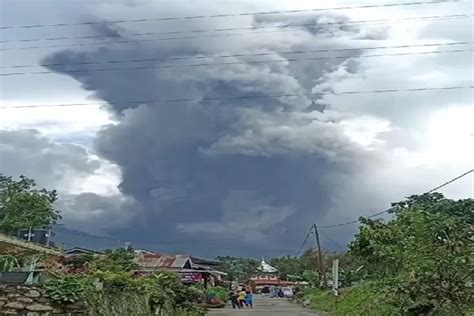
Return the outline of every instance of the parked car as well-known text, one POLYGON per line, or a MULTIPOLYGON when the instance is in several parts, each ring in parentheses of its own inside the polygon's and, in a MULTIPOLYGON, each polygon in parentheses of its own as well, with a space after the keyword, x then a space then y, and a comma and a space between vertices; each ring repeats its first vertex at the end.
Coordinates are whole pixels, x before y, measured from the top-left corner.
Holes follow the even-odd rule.
POLYGON ((290 287, 284 287, 280 290, 282 290, 284 297, 288 298, 292 298, 294 296, 293 289, 290 287))

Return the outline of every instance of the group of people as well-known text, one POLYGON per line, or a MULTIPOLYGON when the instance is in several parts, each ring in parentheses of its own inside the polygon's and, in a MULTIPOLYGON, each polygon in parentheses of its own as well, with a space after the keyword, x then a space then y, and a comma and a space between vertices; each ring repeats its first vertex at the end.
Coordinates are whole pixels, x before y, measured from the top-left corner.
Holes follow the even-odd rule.
POLYGON ((249 287, 246 288, 244 287, 241 288, 234 291, 230 292, 230 299, 232 306, 233 309, 240 308, 248 307, 249 308, 253 308, 253 293, 251 288, 249 287))

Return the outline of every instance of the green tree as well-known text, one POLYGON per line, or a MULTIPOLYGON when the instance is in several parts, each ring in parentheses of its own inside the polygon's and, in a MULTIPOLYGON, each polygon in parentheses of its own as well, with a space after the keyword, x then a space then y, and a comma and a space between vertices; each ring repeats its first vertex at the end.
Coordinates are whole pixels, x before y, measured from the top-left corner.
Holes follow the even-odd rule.
POLYGON ((419 195, 412 195, 405 200, 397 203, 392 203, 392 212, 397 214, 407 209, 414 209, 423 210, 432 213, 441 213, 451 215, 457 217, 470 224, 474 224, 474 199, 451 200, 444 197, 442 193, 434 193, 419 195))
POLYGON ((304 280, 303 275, 305 271, 311 270, 315 270, 316 267, 314 259, 314 253, 310 250, 304 253, 301 257, 293 257, 289 256, 278 258, 274 258, 269 261, 271 265, 278 269, 279 273, 281 279, 286 280, 297 281, 304 280))
POLYGON ((438 311, 452 315, 464 315, 474 298, 472 285, 474 266, 474 232, 469 221, 473 208, 472 199, 456 201, 445 199, 441 194, 423 195, 420 201, 411 196, 407 201, 395 203, 394 218, 388 221, 363 219, 356 238, 350 245, 350 254, 366 267, 371 278, 382 282, 387 301, 399 308, 401 315, 419 315, 423 313, 438 311))
POLYGON ((53 204, 57 198, 57 194, 55 190, 50 191, 46 189, 37 189, 35 181, 24 176, 20 176, 19 180, 15 180, 11 177, 0 174, 0 231, 7 234, 14 235, 21 229, 36 228, 43 228, 48 227, 56 223, 61 217, 58 210, 55 209, 53 204))
POLYGON ((92 262, 92 265, 94 269, 102 271, 106 271, 118 273, 129 272, 135 269, 137 269, 138 265, 135 261, 135 254, 132 248, 119 248, 112 250, 106 250, 104 255, 92 262))
POLYGON ((227 273, 230 281, 239 281, 243 282, 247 281, 250 277, 258 272, 258 268, 259 264, 256 260, 249 258, 234 257, 228 256, 215 258, 221 263, 220 268, 222 271, 227 273))

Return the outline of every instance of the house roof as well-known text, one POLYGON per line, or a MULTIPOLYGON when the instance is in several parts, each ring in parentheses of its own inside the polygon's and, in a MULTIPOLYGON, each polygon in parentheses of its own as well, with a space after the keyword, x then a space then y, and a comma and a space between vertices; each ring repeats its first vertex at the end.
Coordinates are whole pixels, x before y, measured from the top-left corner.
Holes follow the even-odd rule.
POLYGON ((7 235, 1 234, 0 232, 0 254, 12 252, 35 251, 35 252, 57 255, 61 252, 53 248, 44 246, 30 241, 26 241, 22 239, 7 235))
POLYGON ((264 259, 263 258, 258 269, 263 272, 268 273, 274 273, 278 271, 275 267, 272 266, 267 263, 266 263, 264 259))
POLYGON ((75 247, 68 249, 64 251, 64 254, 68 255, 69 254, 93 254, 100 253, 100 252, 93 250, 85 248, 79 247, 75 247))
POLYGON ((193 264, 197 264, 205 266, 217 266, 222 264, 218 261, 205 259, 192 256, 191 255, 191 259, 193 263, 193 264))
POLYGON ((163 268, 166 269, 181 269, 185 267, 187 262, 188 262, 192 265, 190 256, 182 255, 174 255, 154 254, 144 253, 139 255, 137 259, 137 263, 139 264, 140 268, 151 269, 163 268))
POLYGON ((147 254, 155 254, 154 252, 144 249, 135 249, 134 251, 136 255, 147 254))

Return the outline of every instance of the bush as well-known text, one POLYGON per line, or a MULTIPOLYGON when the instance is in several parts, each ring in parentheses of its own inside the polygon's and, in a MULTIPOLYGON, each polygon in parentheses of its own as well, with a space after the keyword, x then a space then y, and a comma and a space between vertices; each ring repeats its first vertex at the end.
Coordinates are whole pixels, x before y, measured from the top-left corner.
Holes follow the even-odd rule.
POLYGON ((69 276, 66 277, 54 279, 49 280, 45 286, 46 291, 47 293, 53 301, 59 304, 75 303, 84 299, 86 294, 86 287, 87 289, 86 281, 82 278, 69 276))
POLYGON ((227 302, 229 299, 229 290, 225 288, 221 287, 212 287, 214 288, 210 288, 208 291, 209 294, 213 294, 216 298, 223 302, 227 302))
POLYGON ((472 282, 472 273, 474 265, 474 242, 473 218, 474 199, 454 201, 444 198, 440 193, 431 193, 418 196, 411 196, 405 201, 394 203, 391 211, 395 216, 388 220, 361 219, 361 225, 355 239, 349 246, 349 251, 353 258, 367 268, 366 278, 376 281, 379 285, 379 292, 384 293, 384 300, 398 310, 400 315, 417 315, 425 313, 432 313, 452 315, 468 315, 467 310, 471 307, 474 300, 474 289, 468 284, 472 282))
POLYGON ((108 271, 98 271, 89 277, 67 276, 51 279, 45 286, 47 293, 56 304, 66 304, 86 301, 91 309, 91 315, 113 316, 118 315, 150 315, 154 314, 163 315, 173 315, 177 313, 181 315, 204 315, 203 311, 196 304, 204 301, 204 293, 196 288, 183 285, 175 273, 164 272, 148 277, 137 278, 126 272, 117 273, 108 271), (102 289, 97 289, 94 284, 97 279, 103 284, 102 289))

